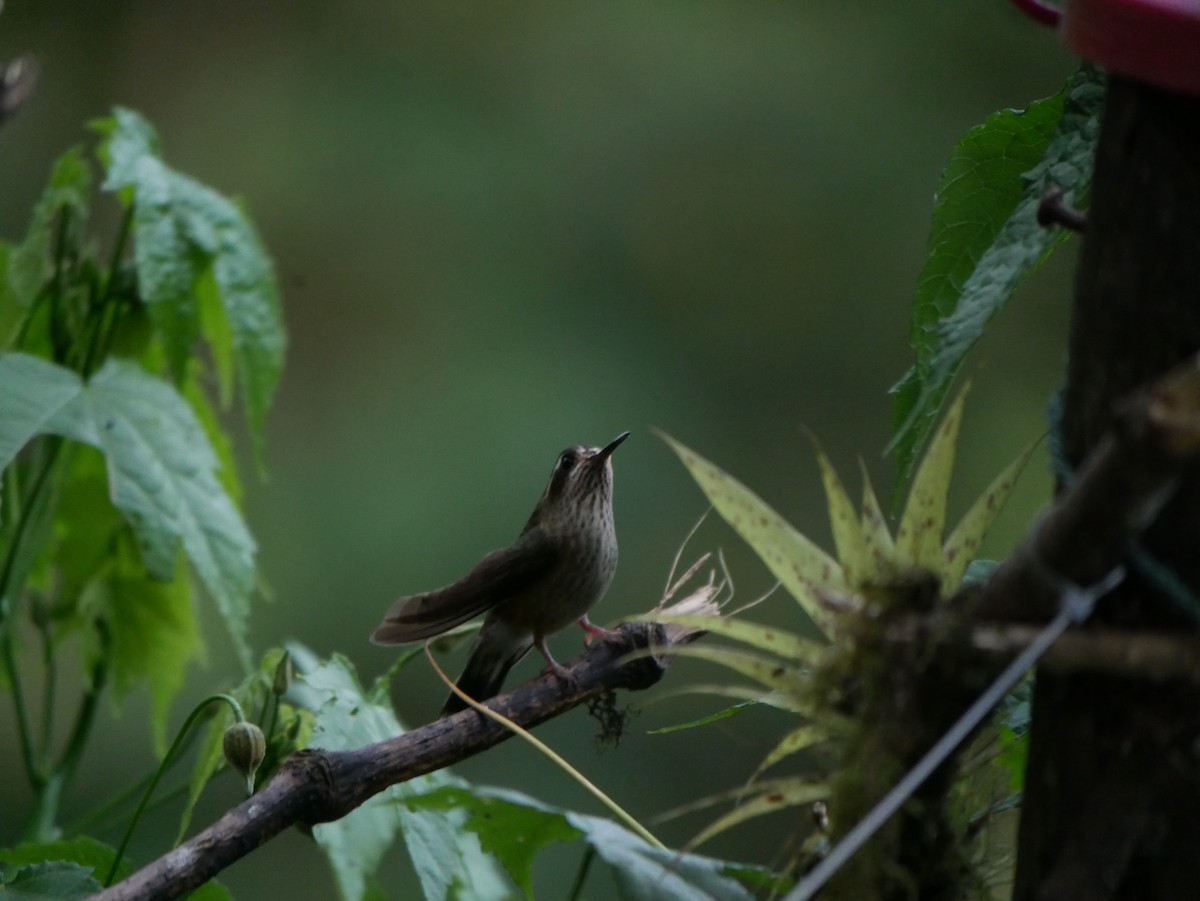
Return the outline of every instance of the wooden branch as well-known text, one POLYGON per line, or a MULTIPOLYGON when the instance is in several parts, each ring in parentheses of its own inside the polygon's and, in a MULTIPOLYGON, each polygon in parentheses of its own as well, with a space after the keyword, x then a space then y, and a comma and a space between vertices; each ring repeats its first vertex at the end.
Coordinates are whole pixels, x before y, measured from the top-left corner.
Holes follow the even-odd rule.
MULTIPOLYGON (((453 764, 512 737, 511 731, 472 710, 465 710, 399 736, 358 749, 337 752, 309 749, 289 757, 269 784, 199 834, 95 897, 99 901, 163 901, 183 896, 291 826, 307 826, 339 819, 388 787, 453 764)), ((658 682, 668 665, 671 647, 694 639, 698 633, 683 634, 656 624, 636 623, 621 626, 625 644, 599 642, 570 665, 571 683, 547 673, 488 703, 491 708, 527 728, 557 716, 605 692, 615 689, 642 690, 658 682), (655 655, 626 660, 625 654, 649 648, 655 655)))
MULTIPOLYGON (((1100 629, 1070 631, 1061 636, 1039 661, 1039 668, 1058 673, 1105 673, 1154 682, 1185 681, 1200 685, 1200 637, 1178 633, 1141 630, 1100 629)), ((972 655, 981 652, 1007 661, 1029 645, 1044 630, 1044 624, 981 623, 973 626, 963 646, 945 646, 946 653, 972 655)), ((924 641, 935 631, 927 618, 912 616, 888 625, 888 640, 905 643, 924 641)))

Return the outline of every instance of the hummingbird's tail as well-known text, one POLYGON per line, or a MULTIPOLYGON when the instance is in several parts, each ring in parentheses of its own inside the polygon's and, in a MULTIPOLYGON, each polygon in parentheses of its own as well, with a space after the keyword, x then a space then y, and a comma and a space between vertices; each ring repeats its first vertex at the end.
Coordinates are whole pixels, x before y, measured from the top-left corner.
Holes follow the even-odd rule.
MULTIPOLYGON (((458 688, 477 701, 484 701, 498 694, 509 671, 533 646, 532 636, 527 633, 515 633, 490 616, 485 622, 471 650, 466 667, 456 683, 458 688)), ((452 691, 442 708, 441 715, 445 716, 466 709, 467 705, 452 691)))

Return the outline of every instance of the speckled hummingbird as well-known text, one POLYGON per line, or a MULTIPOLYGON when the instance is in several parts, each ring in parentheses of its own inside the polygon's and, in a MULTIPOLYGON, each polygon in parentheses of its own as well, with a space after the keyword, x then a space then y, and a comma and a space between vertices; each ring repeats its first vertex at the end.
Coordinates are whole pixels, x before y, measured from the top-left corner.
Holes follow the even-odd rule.
MULTIPOLYGON (((605 593, 614 576, 618 555, 612 508, 613 472, 611 455, 630 433, 624 432, 602 448, 579 446, 566 449, 558 457, 547 486, 515 544, 489 553, 461 579, 438 590, 400 598, 395 602, 371 637, 374 644, 394 645, 432 638, 486 611, 487 615, 457 686, 478 701, 497 695, 509 670, 534 646, 545 657, 548 669, 566 680, 570 672, 553 658, 546 644, 547 637, 576 621, 591 637, 616 635, 591 623, 586 614, 605 593)), ((467 706, 452 692, 441 711, 444 716, 467 706)))

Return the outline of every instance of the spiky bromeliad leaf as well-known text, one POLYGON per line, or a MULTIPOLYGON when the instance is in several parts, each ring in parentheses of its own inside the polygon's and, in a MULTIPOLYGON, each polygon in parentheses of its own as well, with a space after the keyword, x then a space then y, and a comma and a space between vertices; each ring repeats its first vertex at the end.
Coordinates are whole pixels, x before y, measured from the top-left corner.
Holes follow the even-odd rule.
POLYGON ((894 389, 893 442, 898 462, 897 487, 904 485, 960 363, 992 317, 1018 286, 1066 237, 1061 229, 1045 229, 1037 223, 1037 207, 1048 186, 1062 189, 1066 203, 1078 202, 1089 188, 1105 78, 1093 67, 1085 65, 1056 96, 1031 104, 1025 111, 1000 111, 966 133, 958 143, 938 185, 926 263, 920 275, 912 310, 912 340, 917 362, 894 389))
POLYGON ((744 712, 758 705, 758 700, 754 699, 738 703, 702 717, 686 722, 647 731, 647 734, 656 735, 682 731, 707 725, 733 716, 744 712))
POLYGON ((1034 441, 1016 459, 999 474, 972 505, 946 541, 942 553, 942 597, 949 597, 960 584, 984 537, 1007 500, 1016 481, 1037 445, 1034 441))
POLYGON ((945 509, 957 446, 957 442, 968 386, 958 395, 931 441, 919 465, 897 530, 895 552, 897 563, 913 568, 940 573, 942 560, 942 538, 945 525, 945 509))
POLYGON ((865 465, 860 458, 859 463, 863 487, 861 514, 862 529, 871 563, 868 571, 874 578, 876 584, 882 584, 890 578, 895 568, 895 548, 894 541, 865 465))
POLYGON ((739 805, 704 829, 687 843, 686 848, 693 849, 732 827, 754 818, 790 807, 813 803, 827 799, 830 794, 829 786, 805 776, 773 781, 770 789, 758 794, 739 805))
POLYGON ((796 698, 803 698, 806 684, 799 669, 788 665, 775 658, 760 654, 722 646, 709 646, 697 644, 676 646, 672 650, 672 654, 706 660, 721 665, 753 680, 773 691, 784 692, 796 698))
POLYGON ((761 774, 774 765, 789 756, 825 740, 829 737, 825 729, 815 723, 806 723, 795 728, 785 735, 768 754, 759 765, 755 772, 748 782, 753 785, 761 774))
POLYGON ((811 706, 786 693, 773 691, 765 694, 760 690, 750 686, 730 684, 699 683, 682 686, 676 689, 656 694, 652 703, 660 702, 669 698, 685 695, 700 694, 761 704, 801 716, 805 716, 811 713, 811 706))
POLYGON ((195 340, 203 335, 212 350, 223 398, 227 400, 235 372, 241 384, 246 417, 256 454, 261 452, 262 423, 282 370, 285 341, 278 290, 269 259, 251 223, 236 204, 211 189, 169 168, 161 159, 158 136, 148 122, 132 110, 116 108, 113 117, 96 125, 107 137, 100 151, 108 166, 103 188, 115 191, 133 211, 134 258, 140 289, 167 350, 167 358, 177 380, 182 380, 195 340))
POLYGON ((833 631, 832 616, 821 606, 817 592, 818 587, 844 588, 843 572, 837 561, 788 523, 756 494, 713 464, 671 437, 664 435, 664 439, 685 465, 716 510, 754 550, 788 592, 792 594, 815 625, 828 635, 833 631))
POLYGON ((237 509, 216 479, 217 458, 193 412, 172 386, 131 363, 111 360, 86 383, 73 371, 25 354, 0 354, 0 469, 7 465, 24 444, 40 433, 53 434, 91 445, 105 454, 113 503, 125 515, 136 533, 146 570, 152 577, 170 582, 176 575, 176 555, 180 544, 216 604, 242 658, 249 660, 245 637, 250 598, 255 583, 255 545, 237 509))
POLYGON ((836 471, 814 436, 808 435, 818 462, 827 499, 831 528, 839 562, 843 570, 846 582, 851 586, 878 582, 881 574, 875 555, 871 551, 863 521, 846 491, 836 471))
POLYGON ((713 633, 776 654, 794 664, 811 667, 818 664, 823 646, 807 636, 737 618, 687 615, 660 615, 655 617, 656 621, 682 625, 713 633))

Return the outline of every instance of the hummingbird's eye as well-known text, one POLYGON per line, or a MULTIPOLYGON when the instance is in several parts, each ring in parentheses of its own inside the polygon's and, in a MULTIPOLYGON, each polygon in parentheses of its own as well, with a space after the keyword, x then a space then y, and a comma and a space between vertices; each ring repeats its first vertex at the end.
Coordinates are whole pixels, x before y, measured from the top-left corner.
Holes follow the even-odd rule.
POLYGON ((558 469, 565 471, 569 471, 574 465, 576 461, 576 455, 573 450, 563 451, 559 458, 558 469))

